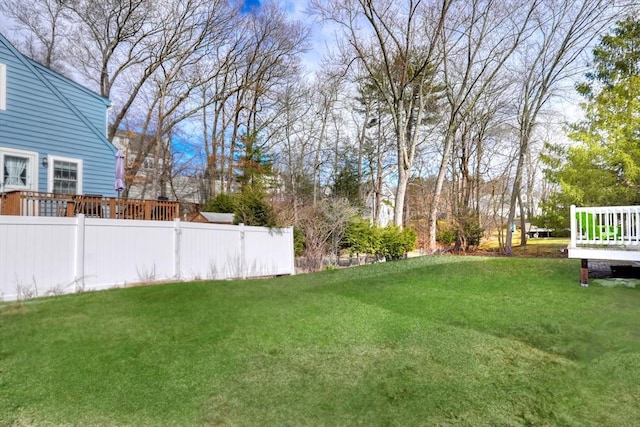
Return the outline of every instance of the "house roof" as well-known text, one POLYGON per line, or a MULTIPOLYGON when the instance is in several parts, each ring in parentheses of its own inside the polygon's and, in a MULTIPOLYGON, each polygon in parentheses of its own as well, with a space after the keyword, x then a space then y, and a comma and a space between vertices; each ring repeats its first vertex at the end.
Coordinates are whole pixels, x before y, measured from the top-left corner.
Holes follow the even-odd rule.
POLYGON ((74 103, 70 100, 51 82, 50 78, 58 79, 74 86, 102 101, 106 107, 110 106, 110 101, 107 99, 85 87, 69 79, 22 54, 1 32, 0 35, 0 43, 4 44, 10 52, 30 70, 36 78, 40 80, 44 86, 48 88, 81 122, 105 144, 109 146, 115 152, 115 147, 107 140, 104 129, 98 129, 82 112, 74 103))
POLYGON ((120 129, 115 132, 115 137, 120 138, 126 141, 126 148, 133 152, 137 152, 146 147, 144 146, 152 146, 155 142, 155 136, 147 134, 143 136, 142 134, 134 131, 128 130, 122 130, 120 129))
POLYGON ((234 219, 234 213, 224 213, 204 212, 200 212, 200 215, 210 222, 213 223, 232 224, 234 219))
POLYGON ((100 100, 108 107, 112 105, 111 101, 107 98, 92 90, 82 85, 60 73, 28 57, 25 57, 33 66, 42 72, 46 73, 55 78, 65 81, 65 83, 69 84, 90 95, 95 98, 100 100))

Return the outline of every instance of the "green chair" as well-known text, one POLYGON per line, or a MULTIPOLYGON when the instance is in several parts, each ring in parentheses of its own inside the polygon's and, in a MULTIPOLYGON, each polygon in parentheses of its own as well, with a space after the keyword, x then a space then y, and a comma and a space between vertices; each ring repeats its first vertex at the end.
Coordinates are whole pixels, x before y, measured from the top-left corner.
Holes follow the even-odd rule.
POLYGON ((608 225, 599 225, 597 222, 593 213, 585 212, 580 212, 576 214, 578 222, 578 231, 580 236, 586 237, 587 240, 609 240, 620 239, 622 234, 620 226, 608 225))

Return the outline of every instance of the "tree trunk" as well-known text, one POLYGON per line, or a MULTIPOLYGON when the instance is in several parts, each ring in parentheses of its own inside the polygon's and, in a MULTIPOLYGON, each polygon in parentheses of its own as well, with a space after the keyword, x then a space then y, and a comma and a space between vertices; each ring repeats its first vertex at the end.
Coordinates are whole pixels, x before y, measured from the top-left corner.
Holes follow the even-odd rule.
POLYGON ((432 203, 429 209, 428 222, 428 229, 427 250, 434 252, 437 248, 436 241, 438 210, 438 206, 440 199, 448 166, 450 161, 452 144, 455 131, 454 127, 450 125, 449 129, 445 137, 443 155, 440 166, 433 195, 432 203))

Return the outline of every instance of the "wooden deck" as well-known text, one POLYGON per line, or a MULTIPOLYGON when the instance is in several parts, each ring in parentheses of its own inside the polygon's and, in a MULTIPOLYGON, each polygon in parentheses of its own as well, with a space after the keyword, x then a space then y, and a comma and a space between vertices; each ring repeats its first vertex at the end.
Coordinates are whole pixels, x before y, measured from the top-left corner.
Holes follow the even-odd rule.
POLYGON ((588 260, 636 261, 640 262, 640 206, 583 207, 571 206, 570 216, 571 226, 571 238, 568 250, 568 257, 582 259, 581 278, 581 284, 588 285, 588 260))
POLYGON ((83 214, 87 217, 118 219, 130 219, 164 221, 172 221, 180 216, 180 207, 179 202, 158 200, 149 200, 103 197, 99 195, 68 195, 29 191, 13 191, 15 192, 0 193, 0 215, 35 216, 60 217, 73 216, 77 214, 83 214))

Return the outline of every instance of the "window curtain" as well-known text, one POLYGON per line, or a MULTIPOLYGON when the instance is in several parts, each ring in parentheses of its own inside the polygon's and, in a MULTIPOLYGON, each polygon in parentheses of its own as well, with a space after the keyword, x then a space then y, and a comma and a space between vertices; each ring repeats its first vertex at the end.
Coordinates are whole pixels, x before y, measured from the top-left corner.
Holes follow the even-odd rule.
POLYGON ((28 160, 29 159, 11 156, 4 156, 4 185, 21 186, 27 186, 27 176, 26 172, 28 164, 28 160))

